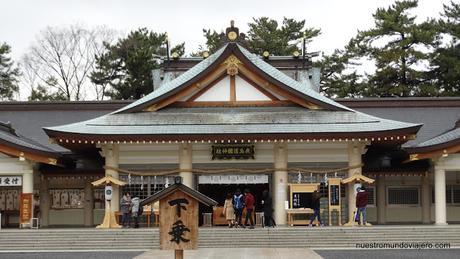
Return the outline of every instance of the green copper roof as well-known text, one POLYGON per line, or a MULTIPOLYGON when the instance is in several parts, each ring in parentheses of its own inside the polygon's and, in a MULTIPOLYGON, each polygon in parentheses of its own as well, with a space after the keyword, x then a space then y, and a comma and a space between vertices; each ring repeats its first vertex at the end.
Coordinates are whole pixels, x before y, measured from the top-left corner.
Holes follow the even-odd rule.
POLYGON ((173 80, 166 83, 155 91, 127 106, 112 113, 126 113, 139 106, 151 105, 156 100, 173 91, 178 89, 185 84, 199 75, 214 64, 228 49, 236 49, 232 51, 240 51, 249 62, 266 74, 266 76, 270 77, 287 87, 304 96, 310 101, 312 100, 320 104, 324 104, 337 110, 350 110, 350 109, 318 93, 307 86, 291 78, 285 74, 264 61, 258 56, 251 53, 246 49, 237 43, 228 43, 213 54, 173 80))
POLYGON ((426 147, 435 146, 458 140, 460 141, 460 128, 456 128, 454 129, 449 131, 435 137, 423 142, 409 148, 422 148, 426 147))
POLYGON ((196 134, 200 135, 213 134, 287 134, 356 133, 397 130, 416 127, 421 125, 378 118, 360 112, 346 111, 312 110, 300 107, 209 107, 207 108, 165 108, 155 112, 124 113, 118 114, 110 114, 86 121, 61 126, 46 128, 47 132, 62 132, 78 134, 101 135, 153 135, 196 134))

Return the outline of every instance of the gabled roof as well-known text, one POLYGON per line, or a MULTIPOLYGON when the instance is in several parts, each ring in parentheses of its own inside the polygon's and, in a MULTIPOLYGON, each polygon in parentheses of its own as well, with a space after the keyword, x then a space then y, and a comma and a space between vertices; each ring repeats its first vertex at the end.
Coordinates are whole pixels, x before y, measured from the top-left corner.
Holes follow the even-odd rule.
POLYGON ((379 118, 352 110, 318 93, 281 72, 267 63, 261 58, 249 52, 236 42, 227 44, 215 53, 175 79, 169 82, 150 94, 112 113, 90 120, 61 126, 44 128, 47 134, 58 141, 60 145, 70 146, 74 143, 84 143, 89 145, 102 141, 123 141, 142 143, 149 141, 240 141, 276 139, 319 139, 376 138, 382 137, 382 141, 397 139, 399 143, 405 142, 417 132, 421 125, 379 118), (239 69, 255 74, 264 79, 263 83, 275 85, 299 103, 308 103, 320 109, 310 109, 303 106, 284 107, 278 106, 256 107, 201 107, 185 108, 168 106, 164 103, 173 103, 172 97, 178 98, 176 94, 198 82, 204 77, 212 73, 232 55, 244 64, 239 69), (158 103, 160 108, 150 111, 150 107, 156 107, 158 103))
POLYGON ((138 112, 158 102, 175 94, 181 90, 197 82, 201 78, 222 63, 228 57, 233 54, 237 57, 246 65, 248 65, 253 69, 263 74, 266 79, 270 82, 281 87, 285 90, 321 107, 330 110, 350 110, 350 109, 323 96, 308 87, 293 79, 264 61, 258 56, 251 53, 239 44, 235 43, 228 43, 213 54, 175 79, 164 84, 157 90, 127 106, 112 113, 114 114, 134 112, 138 112))
POLYGON ((154 203, 155 202, 173 193, 178 190, 182 191, 183 192, 202 203, 208 206, 214 206, 218 204, 217 202, 203 194, 190 188, 185 185, 181 183, 175 183, 167 188, 145 199, 140 202, 140 205, 143 206, 154 203))

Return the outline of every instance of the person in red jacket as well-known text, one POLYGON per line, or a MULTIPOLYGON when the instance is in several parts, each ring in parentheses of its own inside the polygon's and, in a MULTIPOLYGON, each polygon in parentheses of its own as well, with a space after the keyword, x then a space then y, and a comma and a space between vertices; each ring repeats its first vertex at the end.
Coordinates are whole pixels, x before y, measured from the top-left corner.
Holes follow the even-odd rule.
POLYGON ((250 189, 245 189, 244 193, 245 193, 244 201, 246 209, 246 214, 245 221, 243 226, 246 226, 248 222, 248 218, 250 221, 250 229, 254 229, 253 211, 254 211, 255 198, 254 197, 249 190, 250 189))
POLYGON ((361 186, 359 191, 356 196, 356 206, 357 208, 356 219, 359 223, 361 225, 366 225, 366 207, 368 203, 368 192, 367 192, 365 187, 363 186, 361 186), (361 213, 362 215, 362 222, 360 221, 361 217, 361 213))

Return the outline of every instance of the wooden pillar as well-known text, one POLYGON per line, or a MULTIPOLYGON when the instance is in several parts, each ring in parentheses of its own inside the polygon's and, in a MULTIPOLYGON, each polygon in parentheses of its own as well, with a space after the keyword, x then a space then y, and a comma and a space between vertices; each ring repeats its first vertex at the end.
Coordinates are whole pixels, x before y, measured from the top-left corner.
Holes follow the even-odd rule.
POLYGON ((41 177, 39 193, 40 205, 40 221, 41 227, 48 227, 49 225, 49 214, 51 201, 49 193, 49 183, 48 179, 44 176, 42 175, 41 177))
MULTIPOLYGON (((109 144, 104 146, 103 147, 103 152, 105 156, 105 165, 108 167, 118 168, 119 164, 119 151, 118 153, 119 148, 118 145, 109 144)), ((113 190, 113 194, 112 196, 111 207, 112 211, 118 211, 119 209, 120 197, 119 185, 114 185, 112 186, 113 190)), ((119 175, 118 171, 106 168, 105 171, 105 176, 111 176, 114 178, 119 179, 119 175)), ((110 207, 108 206, 107 205, 107 200, 106 202, 106 208, 110 207)))
POLYGON ((274 153, 274 164, 275 170, 272 177, 273 185, 273 191, 272 198, 273 196, 274 213, 274 217, 276 224, 281 225, 286 225, 286 218, 285 201, 287 201, 287 194, 288 174, 287 170, 288 164, 287 147, 286 143, 279 143, 274 145, 273 151, 274 153))
MULTIPOLYGON (((181 143, 179 147, 179 169, 182 170, 191 170, 192 168, 192 144, 188 143, 181 143)), ((194 188, 193 177, 193 173, 190 171, 183 171, 179 174, 182 178, 182 183, 187 186, 193 189, 196 189, 194 188)))
POLYGON ((435 166, 434 178, 435 192, 435 224, 438 225, 447 225, 446 216, 446 187, 445 174, 445 170, 437 167, 435 166))
MULTIPOLYGON (((364 146, 363 144, 357 142, 353 142, 348 144, 348 164, 350 167, 360 165, 362 162, 362 158, 361 158, 364 146)), ((356 197, 353 183, 349 183, 347 187, 348 205, 348 216, 349 220, 347 225, 352 225, 354 221, 353 217, 356 209, 355 202, 356 204, 356 197)), ((362 174, 362 167, 355 167, 357 168, 352 168, 348 170, 348 178, 356 174, 362 174)))
POLYGON ((431 192, 430 187, 430 181, 429 176, 427 171, 425 174, 421 176, 421 184, 422 182, 421 195, 422 215, 422 223, 425 224, 429 224, 431 221, 431 207, 430 196, 431 192))
POLYGON ((386 195, 385 176, 383 175, 379 175, 377 181, 377 196, 377 223, 380 224, 385 224, 386 222, 386 195))
POLYGON ((183 259, 184 257, 184 250, 174 250, 175 252, 175 259, 183 259))
POLYGON ((84 193, 85 197, 84 210, 84 226, 93 226, 94 224, 93 216, 94 202, 94 195, 92 186, 90 182, 87 182, 85 186, 84 193))

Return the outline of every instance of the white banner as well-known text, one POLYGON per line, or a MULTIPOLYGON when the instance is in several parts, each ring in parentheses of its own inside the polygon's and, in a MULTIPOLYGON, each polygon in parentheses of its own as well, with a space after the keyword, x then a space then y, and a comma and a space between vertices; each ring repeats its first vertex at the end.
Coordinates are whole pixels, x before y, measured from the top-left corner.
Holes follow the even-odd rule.
POLYGON ((22 186, 22 176, 0 176, 0 186, 22 186))
POLYGON ((248 175, 200 175, 198 179, 198 183, 201 184, 263 184, 268 183, 268 175, 258 174, 250 174, 248 175))

